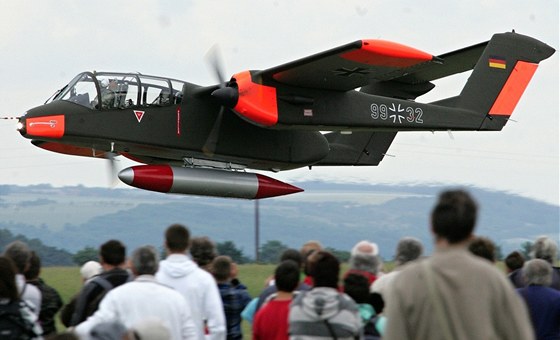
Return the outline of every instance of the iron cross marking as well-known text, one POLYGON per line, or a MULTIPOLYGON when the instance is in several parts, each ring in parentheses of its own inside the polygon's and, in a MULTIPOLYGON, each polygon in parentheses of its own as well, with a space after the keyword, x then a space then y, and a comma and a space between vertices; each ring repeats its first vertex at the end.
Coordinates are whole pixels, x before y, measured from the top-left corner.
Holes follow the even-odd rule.
POLYGON ((336 75, 345 77, 349 77, 353 75, 365 75, 369 73, 370 72, 366 69, 358 67, 351 69, 344 68, 340 68, 333 71, 336 75))

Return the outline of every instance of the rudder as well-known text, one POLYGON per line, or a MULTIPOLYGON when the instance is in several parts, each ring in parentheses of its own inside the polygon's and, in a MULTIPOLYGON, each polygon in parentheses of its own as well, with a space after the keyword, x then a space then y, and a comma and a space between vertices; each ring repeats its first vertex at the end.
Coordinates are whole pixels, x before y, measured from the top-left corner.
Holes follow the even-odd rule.
POLYGON ((535 72, 539 62, 549 57, 555 52, 553 48, 533 38, 511 32, 494 35, 483 52, 465 86, 458 97, 448 99, 435 104, 452 106, 458 108, 478 112, 485 116, 479 130, 501 130, 511 115, 520 98, 535 72))

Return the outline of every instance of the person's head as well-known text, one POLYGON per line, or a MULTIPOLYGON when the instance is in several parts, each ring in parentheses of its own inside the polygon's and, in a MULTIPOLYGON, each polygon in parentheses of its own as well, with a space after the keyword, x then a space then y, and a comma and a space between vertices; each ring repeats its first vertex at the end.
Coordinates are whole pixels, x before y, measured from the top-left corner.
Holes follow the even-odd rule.
POLYGON ((190 253, 194 261, 202 268, 207 267, 214 260, 217 255, 216 245, 207 237, 195 237, 191 239, 190 246, 190 253))
POLYGON ((471 236, 474 230, 477 218, 477 204, 466 191, 460 190, 443 191, 439 196, 438 201, 432 211, 431 217, 432 231, 438 240, 444 240, 451 244, 457 244, 468 240, 471 236))
POLYGON ((323 287, 338 288, 338 280, 340 269, 340 262, 334 255, 327 251, 319 250, 321 251, 316 251, 311 254, 308 260, 308 270, 310 275, 313 279, 314 287, 323 287))
POLYGON ((230 280, 232 262, 231 258, 228 256, 221 255, 223 256, 218 256, 212 261, 211 268, 211 272, 215 278, 217 282, 226 282, 230 280))
POLYGON ((111 90, 115 91, 117 89, 118 85, 118 83, 116 79, 110 79, 109 82, 108 88, 111 90))
POLYGON ((363 240, 354 245, 351 251, 351 256, 349 260, 350 268, 356 270, 366 271, 376 275, 382 265, 380 257, 378 255, 379 252, 377 244, 370 242, 366 240, 363 240))
POLYGON ((288 259, 283 261, 276 267, 274 276, 275 278, 275 284, 278 290, 279 291, 291 293, 297 288, 300 280, 300 265, 292 260, 288 259))
POLYGON ((135 276, 146 275, 155 275, 158 269, 159 258, 157 250, 152 246, 143 246, 136 249, 133 253, 131 259, 131 270, 135 276))
POLYGON ((165 236, 165 243, 166 247, 170 253, 184 253, 188 249, 190 240, 190 234, 188 229, 184 226, 180 224, 173 224, 166 229, 165 236))
POLYGON ((551 264, 545 260, 541 259, 534 259, 528 261, 524 263, 523 268, 523 274, 525 281, 526 285, 532 285, 549 286, 552 282, 552 272, 553 270, 551 264))
POLYGON ((112 266, 120 266, 124 264, 126 256, 126 248, 123 243, 117 240, 109 240, 100 246, 99 256, 101 264, 104 264, 112 266))
POLYGON ((34 280, 38 278, 40 274, 41 266, 41 262, 40 258, 36 253, 35 251, 31 251, 31 257, 30 257, 28 270, 25 272, 25 276, 26 280, 34 280))
POLYGON ((348 274, 344 279, 344 292, 353 299, 356 303, 361 304, 369 302, 370 294, 369 280, 365 276, 358 274, 348 274))
POLYGON ((356 254, 358 255, 351 256, 349 260, 350 269, 354 270, 365 271, 373 274, 377 274, 381 265, 381 261, 378 255, 362 254, 356 254))
POLYGON ((31 251, 27 245, 27 244, 21 241, 14 241, 6 246, 4 251, 4 255, 12 260, 16 268, 18 274, 24 274, 27 270, 29 266, 29 262, 31 257, 31 251))
POLYGON ((18 289, 16 283, 15 276, 17 272, 15 265, 11 259, 5 256, 0 256, 0 298, 4 299, 15 300, 19 297, 18 289))
POLYGON ((298 250, 291 248, 287 248, 289 249, 284 250, 280 258, 280 262, 286 261, 287 260, 291 260, 295 262, 300 268, 303 266, 303 258, 301 254, 298 250))
POLYGON ((522 254, 518 251, 514 251, 509 254, 506 257, 504 261, 508 273, 518 269, 522 268, 525 261, 525 259, 522 254))
POLYGON ((301 255, 304 260, 314 251, 322 250, 322 245, 319 241, 311 240, 302 245, 300 252, 301 255))
POLYGON ((536 259, 542 259, 552 264, 557 258, 557 252, 558 248, 556 242, 545 236, 543 236, 538 238, 535 242, 533 246, 532 257, 536 259))
POLYGON ((420 240, 412 237, 403 237, 398 243, 396 249, 395 261, 397 265, 401 265, 406 263, 418 259, 422 255, 423 251, 423 246, 420 240))
POLYGON ((468 248, 470 252, 477 256, 488 260, 495 263, 496 258, 495 254, 496 248, 494 244, 490 239, 483 237, 476 237, 471 240, 468 248))
POLYGON ((101 273, 102 271, 102 267, 100 263, 96 261, 89 261, 85 263, 84 263, 80 269, 80 272, 82 279, 84 282, 101 273))
POLYGON ((363 254, 376 256, 379 252, 377 244, 366 240, 362 240, 355 244, 351 251, 351 256, 359 255, 363 254))

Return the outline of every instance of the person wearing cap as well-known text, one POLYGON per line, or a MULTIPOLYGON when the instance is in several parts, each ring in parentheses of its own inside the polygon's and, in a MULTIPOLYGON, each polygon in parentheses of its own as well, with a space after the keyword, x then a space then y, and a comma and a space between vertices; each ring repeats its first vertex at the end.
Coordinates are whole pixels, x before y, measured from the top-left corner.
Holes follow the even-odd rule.
MULTIPOLYGON (((81 266, 80 270, 80 274, 82 282, 82 285, 86 285, 90 280, 103 272, 103 268, 99 262, 95 261, 88 261, 81 266)), ((67 304, 63 306, 59 313, 59 317, 63 325, 70 328, 71 324, 72 316, 75 310, 76 306, 76 302, 81 292, 77 292, 67 304)))
POLYGON ((75 334, 86 340, 92 329, 103 322, 117 321, 122 323, 127 329, 131 329, 148 318, 160 318, 169 331, 173 340, 186 339, 205 339, 197 334, 192 316, 193 312, 182 295, 172 288, 157 281, 154 274, 158 271, 159 256, 157 250, 151 246, 143 246, 136 249, 132 254, 129 265, 134 276, 134 280, 110 290, 102 300, 97 311, 85 321, 74 327, 75 334))
POLYGON ((101 245, 99 253, 100 263, 103 269, 101 274, 91 277, 81 290, 70 322, 70 326, 75 326, 86 319, 96 311, 100 302, 108 291, 116 287, 128 282, 132 279, 130 273, 125 269, 126 249, 125 245, 121 242, 117 240, 110 240, 101 245))
POLYGON ((96 261, 89 261, 85 263, 84 263, 80 269, 80 273, 83 283, 84 284, 85 284, 91 279, 95 276, 96 276, 102 273, 103 269, 100 263, 96 261))

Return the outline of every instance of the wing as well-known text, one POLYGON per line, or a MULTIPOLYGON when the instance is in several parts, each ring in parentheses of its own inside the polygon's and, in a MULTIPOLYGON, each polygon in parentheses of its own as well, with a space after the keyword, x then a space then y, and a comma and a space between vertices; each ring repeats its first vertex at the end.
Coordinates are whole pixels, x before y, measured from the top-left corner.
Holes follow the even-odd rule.
POLYGON ((483 43, 445 54, 438 57, 404 45, 382 40, 360 40, 333 49, 275 67, 258 72, 262 79, 273 80, 280 83, 292 86, 331 90, 346 91, 367 85, 373 82, 395 81, 412 84, 423 83, 453 74, 472 69, 478 60, 487 43, 483 43))
POLYGON ((343 134, 339 132, 333 132, 325 135, 329 143, 330 151, 327 157, 314 165, 351 165, 355 166, 364 165, 375 166, 379 164, 385 155, 389 147, 396 136, 397 132, 354 132, 350 134, 343 134))

